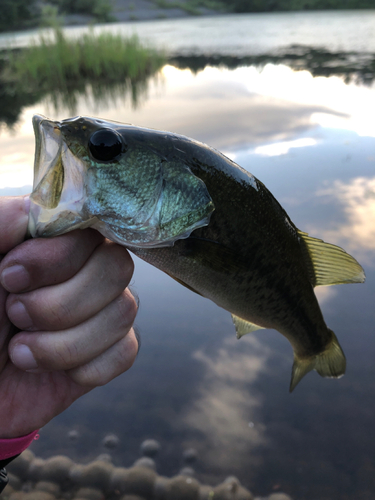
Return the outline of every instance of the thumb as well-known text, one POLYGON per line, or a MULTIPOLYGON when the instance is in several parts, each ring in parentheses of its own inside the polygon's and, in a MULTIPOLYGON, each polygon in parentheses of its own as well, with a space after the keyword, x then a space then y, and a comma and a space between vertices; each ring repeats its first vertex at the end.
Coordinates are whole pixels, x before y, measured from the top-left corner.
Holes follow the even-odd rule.
POLYGON ((0 197, 0 254, 5 254, 24 240, 27 232, 29 207, 30 207, 29 196, 21 196, 19 197, 0 197))

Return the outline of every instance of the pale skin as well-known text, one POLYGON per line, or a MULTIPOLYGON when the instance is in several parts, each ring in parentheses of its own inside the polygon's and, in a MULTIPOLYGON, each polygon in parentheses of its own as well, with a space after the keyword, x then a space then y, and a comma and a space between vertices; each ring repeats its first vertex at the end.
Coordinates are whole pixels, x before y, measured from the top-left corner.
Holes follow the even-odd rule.
POLYGON ((133 261, 125 248, 105 240, 99 233, 91 229, 79 230, 51 239, 25 240, 28 216, 28 204, 23 197, 0 197, 0 438, 12 438, 26 435, 43 426, 66 409, 78 398, 97 386, 103 385, 127 370, 132 366, 138 351, 138 342, 132 325, 137 311, 136 301, 127 287, 133 274, 133 261), (22 331, 15 334, 13 324, 22 331))

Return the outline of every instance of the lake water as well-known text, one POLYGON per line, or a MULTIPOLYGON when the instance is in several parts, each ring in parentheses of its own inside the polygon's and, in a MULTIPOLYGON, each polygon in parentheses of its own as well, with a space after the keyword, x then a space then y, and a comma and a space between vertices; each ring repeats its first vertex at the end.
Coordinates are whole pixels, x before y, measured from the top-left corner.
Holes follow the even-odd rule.
MULTIPOLYGON (((304 379, 292 395, 288 390, 293 355, 289 344, 277 331, 261 330, 236 341, 230 314, 187 290, 157 270, 137 259, 133 287, 139 296, 141 306, 136 322, 143 339, 141 354, 131 370, 105 387, 88 394, 42 430, 40 439, 31 446, 36 455, 66 454, 77 460, 90 460, 103 451, 101 440, 107 433, 116 433, 121 443, 112 453, 115 464, 130 465, 138 454, 141 441, 155 437, 162 445, 157 472, 167 475, 176 474, 182 465, 182 450, 192 447, 198 451, 197 478, 203 483, 216 484, 232 474, 258 496, 284 490, 295 500, 369 500, 375 497, 375 317, 374 308, 375 286, 375 88, 371 74, 364 85, 356 70, 318 77, 315 63, 302 71, 286 61, 276 63, 274 56, 294 45, 347 54, 347 59, 372 61, 375 57, 375 11, 248 15, 139 23, 101 28, 138 34, 146 40, 169 49, 174 55, 201 56, 201 70, 189 69, 189 59, 165 66, 158 77, 149 82, 147 92, 135 109, 129 98, 97 103, 89 93, 78 100, 76 112, 184 134, 216 147, 259 178, 279 200, 299 229, 341 246, 354 255, 366 269, 366 284, 318 288, 317 293, 327 324, 336 332, 348 360, 347 374, 337 381, 323 379, 313 372, 304 379), (216 64, 206 57, 216 55, 249 58, 265 54, 262 64, 248 64, 240 60, 229 69, 219 57, 216 64), (68 431, 77 429, 81 437, 74 443, 67 439, 68 431)), ((0 195, 30 191, 34 146, 31 118, 35 111, 57 119, 69 117, 69 109, 55 109, 49 100, 24 107, 13 130, 3 128, 0 135, 0 195)), ((11 40, 25 43, 25 35, 13 35, 11 40)), ((9 43, 10 36, 2 36, 0 43, 9 43)), ((337 68, 337 61, 324 67, 337 68)))

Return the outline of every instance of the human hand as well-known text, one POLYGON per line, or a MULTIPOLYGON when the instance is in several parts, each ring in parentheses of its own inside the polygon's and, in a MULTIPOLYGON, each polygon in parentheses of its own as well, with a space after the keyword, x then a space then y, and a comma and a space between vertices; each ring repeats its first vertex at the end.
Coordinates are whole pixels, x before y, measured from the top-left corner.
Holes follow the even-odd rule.
POLYGON ((136 302, 127 287, 133 272, 133 262, 126 249, 105 239, 97 232, 91 229, 79 230, 51 239, 39 239, 24 241, 28 218, 27 213, 28 209, 23 197, 0 198, 0 438, 11 438, 25 435, 41 427, 67 408, 78 398, 97 386, 105 384, 131 367, 138 352, 138 342, 132 326, 137 310, 136 302), (14 328, 11 323, 22 330, 14 335, 14 328))

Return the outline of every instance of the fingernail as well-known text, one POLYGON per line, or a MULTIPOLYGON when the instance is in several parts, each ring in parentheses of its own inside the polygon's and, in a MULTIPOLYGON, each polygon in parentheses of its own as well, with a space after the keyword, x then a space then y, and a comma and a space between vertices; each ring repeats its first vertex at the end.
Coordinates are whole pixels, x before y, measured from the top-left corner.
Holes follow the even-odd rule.
POLYGON ((26 289, 30 286, 30 276, 26 269, 21 265, 17 264, 11 266, 4 269, 1 275, 1 282, 4 288, 8 291, 12 293, 17 293, 22 291, 26 289))
POLYGON ((19 328, 23 330, 30 330, 34 326, 32 320, 29 315, 23 303, 18 300, 10 305, 7 311, 7 314, 12 323, 16 325, 19 328))
POLYGON ((14 365, 23 370, 35 370, 38 366, 31 351, 28 346, 21 344, 16 344, 11 352, 11 358, 14 365))
POLYGON ((138 344, 137 357, 139 353, 141 348, 141 338, 140 333, 138 329, 138 328, 133 325, 133 328, 135 336, 137 340, 138 344))
POLYGON ((24 206, 26 214, 29 214, 31 202, 30 200, 30 196, 29 195, 25 195, 27 196, 24 196, 24 206))

